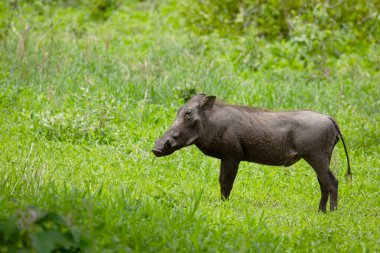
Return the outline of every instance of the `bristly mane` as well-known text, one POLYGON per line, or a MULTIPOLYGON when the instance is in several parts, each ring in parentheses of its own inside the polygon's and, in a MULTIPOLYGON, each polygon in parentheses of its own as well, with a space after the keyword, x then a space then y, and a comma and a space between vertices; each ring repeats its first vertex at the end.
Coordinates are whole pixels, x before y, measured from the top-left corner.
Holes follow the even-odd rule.
POLYGON ((224 107, 228 106, 233 107, 239 109, 243 111, 250 112, 271 112, 271 110, 265 108, 259 107, 252 107, 243 105, 239 105, 229 104, 222 100, 218 99, 217 99, 214 104, 215 105, 220 107, 224 107))

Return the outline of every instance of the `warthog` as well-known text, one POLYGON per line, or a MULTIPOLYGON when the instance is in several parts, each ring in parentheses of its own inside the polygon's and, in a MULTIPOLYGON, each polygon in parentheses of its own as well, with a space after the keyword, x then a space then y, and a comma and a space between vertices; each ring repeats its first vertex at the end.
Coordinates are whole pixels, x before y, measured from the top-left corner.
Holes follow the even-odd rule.
POLYGON ((331 117, 310 111, 274 112, 266 109, 232 105, 220 101, 216 101, 216 97, 200 94, 195 96, 178 110, 176 120, 163 137, 157 140, 152 151, 156 157, 166 156, 184 147, 194 144, 206 155, 217 158, 221 160, 219 179, 223 201, 228 199, 241 161, 253 162, 265 165, 284 166, 291 166, 302 158, 309 163, 316 173, 321 191, 321 197, 319 207, 319 211, 326 212, 326 205, 330 195, 330 210, 337 210, 338 188, 338 181, 329 168, 331 158, 334 147, 341 137, 346 154, 348 167, 346 178, 351 178, 349 159, 346 146, 338 125, 331 117))

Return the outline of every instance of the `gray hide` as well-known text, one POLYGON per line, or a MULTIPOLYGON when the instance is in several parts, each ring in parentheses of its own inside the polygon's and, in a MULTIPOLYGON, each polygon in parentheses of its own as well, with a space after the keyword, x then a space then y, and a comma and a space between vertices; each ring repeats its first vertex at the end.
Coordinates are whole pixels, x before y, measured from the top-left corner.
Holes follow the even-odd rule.
POLYGON ((348 154, 343 137, 336 122, 329 116, 310 111, 273 112, 265 109, 231 105, 215 100, 215 96, 207 96, 203 93, 195 96, 178 110, 177 117, 174 123, 162 138, 158 139, 152 152, 158 157, 169 155, 181 148, 194 144, 206 155, 217 158, 221 160, 220 173, 219 179, 221 190, 222 199, 228 199, 241 161, 247 161, 266 165, 283 166, 291 166, 302 158, 309 163, 316 173, 321 191, 321 198, 319 206, 320 211, 325 212, 327 202, 330 195, 330 210, 337 210, 338 186, 338 181, 329 169, 332 152, 340 136, 344 144, 348 165, 347 178, 351 177, 348 154))

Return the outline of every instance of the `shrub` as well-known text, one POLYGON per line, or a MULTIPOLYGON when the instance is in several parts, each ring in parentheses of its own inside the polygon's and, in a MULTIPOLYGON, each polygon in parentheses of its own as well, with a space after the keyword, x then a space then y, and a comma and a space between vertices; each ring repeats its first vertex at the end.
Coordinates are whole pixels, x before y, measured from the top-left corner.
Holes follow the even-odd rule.
POLYGON ((257 30, 257 34, 270 39, 283 38, 289 38, 291 31, 290 21, 295 17, 299 17, 302 22, 315 24, 320 30, 353 30, 359 38, 372 41, 377 39, 376 34, 380 34, 380 27, 379 23, 380 15, 379 11, 380 5, 380 0, 358 1, 351 0, 345 1, 334 1, 318 0, 306 1, 298 0, 294 1, 272 0, 246 0, 240 1, 222 0, 207 0, 203 1, 197 1, 190 4, 186 2, 182 4, 183 14, 190 29, 198 34, 209 34, 215 32, 223 36, 227 36, 250 33, 252 27, 257 30))
POLYGON ((23 210, 19 210, 18 212, 7 219, 0 220, 0 252, 27 252, 34 251, 38 253, 43 252, 80 252, 89 246, 87 239, 77 227, 69 223, 64 217, 57 213, 53 212, 46 212, 36 208, 30 208, 23 210))

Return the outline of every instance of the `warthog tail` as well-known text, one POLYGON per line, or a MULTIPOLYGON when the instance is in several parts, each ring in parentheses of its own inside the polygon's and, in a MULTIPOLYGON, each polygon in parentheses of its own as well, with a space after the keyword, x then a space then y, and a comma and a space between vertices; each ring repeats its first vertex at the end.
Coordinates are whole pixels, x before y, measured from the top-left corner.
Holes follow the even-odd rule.
POLYGON ((337 123, 333 118, 329 117, 329 118, 333 123, 338 133, 341 138, 344 148, 346 156, 348 168, 346 173, 345 176, 347 182, 351 182, 352 180, 352 176, 350 167, 350 163, 347 149, 343 136, 337 123))

